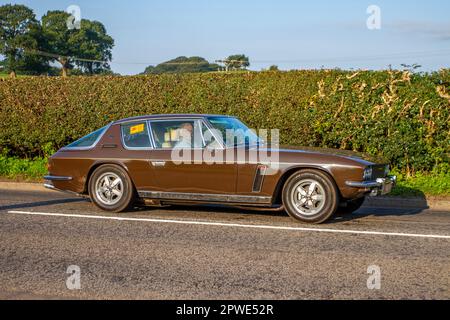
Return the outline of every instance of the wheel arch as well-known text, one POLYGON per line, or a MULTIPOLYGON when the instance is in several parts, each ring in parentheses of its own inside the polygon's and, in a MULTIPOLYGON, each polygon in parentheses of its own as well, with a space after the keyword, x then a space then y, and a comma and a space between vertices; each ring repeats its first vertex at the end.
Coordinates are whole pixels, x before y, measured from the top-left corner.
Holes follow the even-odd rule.
POLYGON ((293 166, 287 169, 282 175, 278 181, 274 191, 273 198, 274 199, 273 204, 282 204, 282 193, 283 187, 288 179, 294 174, 302 170, 314 170, 319 171, 327 175, 335 186, 339 197, 341 197, 341 194, 333 175, 330 171, 323 167, 317 166, 300 165, 296 166, 293 166))
POLYGON ((129 171, 126 165, 121 162, 108 160, 109 161, 97 161, 92 164, 88 171, 84 184, 83 194, 88 194, 88 189, 89 181, 94 171, 101 166, 106 165, 116 165, 120 167, 125 170, 125 171, 128 175, 129 176, 134 188, 134 183, 130 176, 129 171))

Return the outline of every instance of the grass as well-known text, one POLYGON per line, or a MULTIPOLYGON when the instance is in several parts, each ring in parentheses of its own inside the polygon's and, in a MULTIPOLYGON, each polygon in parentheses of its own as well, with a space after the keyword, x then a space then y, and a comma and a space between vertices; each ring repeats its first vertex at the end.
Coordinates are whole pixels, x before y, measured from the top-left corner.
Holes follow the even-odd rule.
POLYGON ((396 187, 390 195, 397 196, 420 196, 424 195, 433 196, 450 196, 450 173, 430 174, 424 174, 418 173, 412 177, 407 177, 404 175, 397 173, 398 183, 396 187))
MULTIPOLYGON (((432 174, 417 174, 413 177, 407 177, 399 173, 395 173, 398 178, 398 184, 391 194, 393 196, 401 196, 405 197, 412 196, 450 196, 450 173, 432 174)), ((13 157, 8 157, 0 155, 0 177, 6 179, 26 181, 42 181, 42 177, 47 173, 47 159, 43 158, 27 159, 21 159, 13 157)))
MULTIPOLYGON (((9 78, 9 74, 7 73, 0 73, 0 78, 9 78)), ((16 78, 20 78, 29 77, 28 75, 16 75, 16 78)))
POLYGON ((40 181, 47 172, 47 159, 43 158, 27 159, 21 159, 13 157, 0 156, 0 176, 7 179, 19 180, 32 181, 40 181))

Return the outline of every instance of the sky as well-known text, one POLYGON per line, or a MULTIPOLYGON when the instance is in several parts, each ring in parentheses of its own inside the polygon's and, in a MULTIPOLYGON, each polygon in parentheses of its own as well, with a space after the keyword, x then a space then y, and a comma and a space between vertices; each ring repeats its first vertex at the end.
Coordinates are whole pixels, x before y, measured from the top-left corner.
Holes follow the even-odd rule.
POLYGON ((71 5, 79 5, 81 17, 102 22, 115 41, 111 66, 114 72, 126 75, 141 73, 149 65, 153 65, 180 56, 201 56, 212 62, 234 54, 242 53, 249 56, 252 70, 260 70, 276 64, 281 70, 328 68, 357 69, 386 69, 390 65, 395 68, 401 68, 401 64, 422 64, 421 71, 431 71, 450 66, 450 0, 409 1, 403 0, 343 0, 339 1, 327 0, 304 1, 296 0, 142 0, 129 1, 109 0, 43 0, 9 1, 0 0, 0 4, 23 4, 33 9, 38 19, 49 10, 65 10, 71 5), (380 10, 379 29, 368 29, 367 21, 371 14, 366 11, 370 5, 376 5, 380 10))

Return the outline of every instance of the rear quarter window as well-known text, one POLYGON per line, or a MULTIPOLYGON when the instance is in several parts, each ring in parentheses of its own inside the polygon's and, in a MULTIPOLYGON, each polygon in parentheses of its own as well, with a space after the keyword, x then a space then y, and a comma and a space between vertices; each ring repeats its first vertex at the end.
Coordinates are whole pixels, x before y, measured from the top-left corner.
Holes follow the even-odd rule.
POLYGON ((104 127, 99 129, 85 136, 66 146, 66 148, 88 148, 93 147, 105 131, 107 128, 107 126, 104 127))

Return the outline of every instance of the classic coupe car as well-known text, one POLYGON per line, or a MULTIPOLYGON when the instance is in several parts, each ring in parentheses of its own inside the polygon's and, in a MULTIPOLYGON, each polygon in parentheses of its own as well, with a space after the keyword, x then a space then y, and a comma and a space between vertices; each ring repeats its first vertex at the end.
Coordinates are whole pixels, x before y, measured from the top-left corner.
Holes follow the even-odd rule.
POLYGON ((299 148, 273 148, 238 119, 230 116, 194 114, 174 114, 169 115, 152 115, 129 118, 113 122, 62 148, 50 157, 44 185, 48 188, 71 192, 90 197, 93 203, 103 210, 121 212, 138 203, 157 206, 175 204, 218 204, 266 210, 285 210, 292 217, 303 222, 312 223, 323 223, 338 210, 349 213, 359 209, 365 197, 389 193, 396 181, 395 176, 388 176, 389 165, 375 163, 347 153, 341 154, 339 150, 299 148), (256 151, 277 155, 269 161, 251 156, 256 151), (230 130, 238 133, 233 136, 228 134, 230 130), (221 160, 217 155, 226 156, 221 160))

